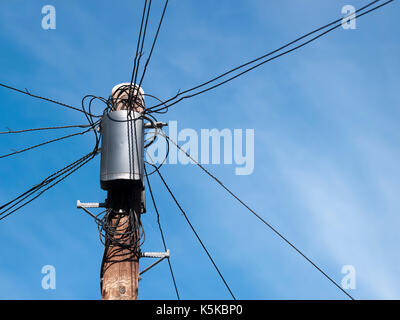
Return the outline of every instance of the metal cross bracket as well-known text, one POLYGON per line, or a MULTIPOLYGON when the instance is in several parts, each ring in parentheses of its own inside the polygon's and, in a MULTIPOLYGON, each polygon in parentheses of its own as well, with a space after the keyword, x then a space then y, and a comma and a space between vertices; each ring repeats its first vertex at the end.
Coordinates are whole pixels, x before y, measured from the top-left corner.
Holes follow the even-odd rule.
POLYGON ((81 200, 77 200, 77 208, 83 209, 86 213, 87 213, 93 218, 97 221, 99 220, 94 214, 90 212, 87 208, 101 208, 106 207, 105 203, 83 203, 79 201, 81 200))
POLYGON ((141 257, 154 258, 158 258, 158 260, 140 272, 139 275, 141 275, 143 274, 158 264, 165 259, 170 257, 170 251, 168 248, 166 252, 143 252, 141 253, 141 257))
POLYGON ((77 200, 77 208, 96 208, 105 207, 105 203, 83 203, 79 201, 81 200, 77 200))

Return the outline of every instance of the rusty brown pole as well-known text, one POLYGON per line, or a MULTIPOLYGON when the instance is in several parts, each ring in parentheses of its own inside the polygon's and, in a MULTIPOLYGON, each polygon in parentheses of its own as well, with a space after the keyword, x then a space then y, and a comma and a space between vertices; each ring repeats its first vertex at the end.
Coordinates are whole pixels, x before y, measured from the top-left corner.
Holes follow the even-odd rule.
MULTIPOLYGON (((128 206, 137 212, 142 212, 141 199, 141 190, 124 190, 122 187, 120 190, 108 191, 107 199, 113 199, 113 209, 117 209, 113 214, 110 225, 115 228, 114 235, 106 239, 106 244, 102 268, 101 290, 102 300, 138 300, 139 262, 140 257, 138 252, 133 252, 130 248, 139 247, 140 235, 140 231, 137 224, 136 230, 132 230, 132 222, 129 216, 122 210, 118 210, 128 206), (127 244, 123 247, 112 244, 112 239, 127 244), (127 237, 122 235, 128 232, 132 232, 136 233, 136 237, 127 237)), ((128 86, 131 84, 122 84, 113 88, 112 96, 115 102, 115 110, 125 110, 130 108, 137 112, 143 112, 144 108, 144 97, 141 88, 137 94, 136 87, 131 92, 133 97, 137 96, 137 100, 128 105, 129 90, 120 90, 121 86, 128 86)), ((137 218, 140 220, 140 213, 137 218)))

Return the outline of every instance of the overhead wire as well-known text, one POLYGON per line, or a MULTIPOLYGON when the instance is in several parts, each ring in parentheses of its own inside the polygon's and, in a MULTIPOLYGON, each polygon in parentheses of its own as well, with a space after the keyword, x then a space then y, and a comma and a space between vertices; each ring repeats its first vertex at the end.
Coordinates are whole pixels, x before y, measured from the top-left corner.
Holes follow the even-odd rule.
MULTIPOLYGON (((159 229, 164 249, 164 251, 167 251, 167 247, 165 238, 163 230, 161 224, 160 220, 160 216, 155 200, 152 190, 149 178, 147 172, 146 167, 144 167, 146 179, 153 205, 157 218, 157 222, 159 229)), ((176 295, 178 300, 180 300, 180 297, 172 266, 170 259, 168 256, 167 260, 169 267, 170 272, 176 295)))
POLYGON ((138 57, 142 54, 139 50, 142 37, 141 36, 142 34, 144 21, 146 13, 147 5, 147 0, 145 0, 142 15, 137 43, 136 49, 136 53, 135 55, 133 68, 131 76, 130 84, 129 89, 129 96, 128 94, 129 100, 129 105, 131 104, 132 94, 131 90, 133 84, 135 80, 135 76, 137 73, 136 68, 137 70, 137 63, 138 57))
POLYGON ((31 146, 26 148, 9 153, 8 154, 0 155, 0 159, 4 158, 18 154, 29 151, 36 148, 56 142, 64 140, 75 136, 82 135, 90 131, 92 131, 92 128, 91 128, 81 132, 75 133, 64 136, 50 140, 31 146))
POLYGON ((49 102, 55 104, 71 109, 76 111, 83 112, 85 112, 78 108, 61 102, 48 98, 44 97, 34 94, 30 93, 27 89, 23 90, 7 85, 3 83, 0 83, 0 86, 17 92, 27 95, 31 97, 49 102))
POLYGON ((351 295, 347 292, 334 280, 314 262, 283 235, 274 227, 263 218, 248 205, 242 200, 214 175, 203 166, 195 159, 178 145, 177 143, 164 133, 163 133, 168 140, 175 145, 175 146, 204 172, 214 180, 233 197, 264 224, 283 240, 298 253, 305 259, 316 269, 350 299, 355 300, 351 295))
MULTIPOLYGON (((0 86, 26 95, 84 113, 89 123, 87 126, 66 126, 30 129, 2 132, 0 134, 20 133, 43 130, 62 129, 77 127, 91 127, 83 132, 76 133, 52 140, 5 155, 0 156, 2 158, 27 151, 44 145, 88 132, 93 130, 96 140, 95 148, 90 153, 51 175, 38 184, 11 201, 0 207, 0 221, 32 201, 56 185, 95 157, 98 152, 98 147, 101 137, 97 130, 100 120, 96 121, 92 118, 102 117, 91 113, 92 102, 98 99, 106 104, 106 110, 110 110, 111 106, 110 100, 90 95, 83 98, 81 109, 47 98, 32 94, 27 90, 22 90, 0 83, 0 86), (90 98, 88 112, 85 108, 85 98, 90 98), (23 204, 16 208, 23 200, 23 204)), ((211 90, 231 81, 260 66, 305 46, 341 26, 342 17, 295 40, 279 48, 251 61, 247 62, 197 86, 178 93, 173 97, 164 101, 149 95, 160 102, 150 108, 146 108, 146 114, 167 112, 168 108, 183 100, 196 96, 211 90), (187 94, 219 80, 236 71, 256 63, 257 64, 223 81, 192 94, 187 94), (263 60, 318 32, 330 27, 333 27, 297 46, 274 56, 266 60, 263 60)), ((291 242, 253 210, 217 178, 195 160, 175 142, 163 133, 164 138, 171 142, 205 172, 254 215, 301 255, 329 280, 350 298, 355 299, 341 287, 291 242)), ((132 90, 133 83, 137 80, 145 40, 152 1, 145 0, 131 79, 128 98, 130 103, 133 97, 132 90)), ((217 272, 233 299, 236 299, 230 288, 192 224, 159 170, 162 164, 158 167, 150 163, 156 169, 152 172, 157 172, 164 185, 186 220, 217 272)), ((142 83, 156 43, 168 3, 166 0, 157 30, 151 48, 150 53, 144 66, 139 85, 136 91, 135 102, 139 93, 139 88, 142 83)), ((166 245, 158 211, 150 185, 147 170, 146 175, 152 200, 157 215, 157 219, 165 251, 166 245)), ((390 0, 358 15, 357 19, 394 1, 390 0)), ((103 223, 110 212, 104 211, 105 216, 97 221, 103 221, 101 228, 107 234, 114 232, 103 223)), ((169 258, 168 260, 170 270, 178 300, 180 299, 171 264, 169 258)), ((358 13, 382 0, 376 0, 357 10, 358 13)), ((355 13, 346 16, 351 20, 355 19, 355 13)), ((131 223, 139 223, 134 216, 131 223)), ((156 130, 155 137, 160 133, 156 130)), ((133 135, 132 131, 128 136, 133 135)), ((131 124, 132 119, 128 120, 131 124)))
POLYGON ((35 128, 16 130, 12 130, 8 128, 7 127, 8 131, 6 131, 0 132, 0 134, 18 134, 23 133, 40 131, 55 130, 61 129, 80 128, 87 128, 91 126, 90 124, 88 125, 75 125, 57 126, 49 127, 35 128))
POLYGON ((144 3, 142 15, 140 24, 140 28, 137 41, 135 58, 134 59, 134 63, 132 72, 130 85, 132 86, 136 72, 137 63, 137 59, 140 54, 139 49, 140 48, 141 36, 143 30, 143 26, 146 13, 147 5, 147 0, 145 0, 144 3))
MULTIPOLYGON (((86 112, 83 98, 82 107, 82 111, 87 118, 89 125, 85 126, 90 128, 88 130, 48 141, 42 143, 25 149, 14 152, 13 154, 21 153, 46 144, 68 138, 77 135, 83 134, 92 130, 95 134, 95 143, 92 151, 86 155, 57 171, 46 178, 38 184, 29 189, 10 201, 0 206, 0 221, 24 207, 39 197, 45 192, 52 188, 93 159, 98 154, 99 146, 101 139, 101 135, 97 134, 97 130, 101 120, 94 121, 93 118, 97 116, 90 114, 91 108, 91 102, 89 105, 89 112, 86 112)), ((12 154, 0 156, 1 159, 12 154)), ((94 98, 90 101, 92 102, 94 98)))
MULTIPOLYGON (((135 75, 134 82, 136 85, 137 78, 139 71, 140 65, 140 61, 143 54, 143 50, 147 32, 148 22, 151 9, 152 0, 149 0, 149 3, 147 11, 145 23, 142 36, 141 43, 140 53, 137 60, 136 72, 135 75)), ((138 94, 138 89, 136 95, 135 99, 136 99, 138 94)))
POLYGON ((67 166, 61 169, 49 176, 41 182, 18 196, 12 200, 0 206, 0 221, 4 219, 13 213, 22 208, 43 194, 43 193, 52 188, 91 160, 96 156, 97 152, 93 151, 88 154, 67 166), (24 201, 27 200, 19 206, 18 205, 24 201), (48 188, 42 189, 47 186, 48 188), (32 196, 32 198, 28 198, 32 196))
POLYGON ((190 221, 186 213, 176 198, 174 194, 165 180, 163 176, 159 170, 154 166, 158 175, 166 188, 168 192, 171 196, 173 200, 183 215, 185 219, 190 227, 192 231, 198 240, 209 259, 217 272, 220 278, 223 282, 226 288, 233 299, 234 300, 236 300, 236 298, 227 282, 221 272, 204 243, 201 239, 199 235, 190 221))
POLYGON ((158 38, 159 33, 161 28, 164 17, 168 4, 168 2, 170 1, 166 0, 165 3, 163 10, 157 29, 151 48, 150 52, 148 56, 145 64, 143 70, 142 74, 140 78, 139 87, 141 87, 143 80, 147 70, 148 65, 152 56, 153 51, 158 38))
POLYGON ((361 17, 393 2, 395 0, 389 0, 373 8, 361 13, 360 12, 382 0, 376 0, 359 9, 354 13, 350 14, 343 18, 338 19, 326 25, 308 33, 285 45, 262 56, 240 66, 232 69, 212 79, 194 87, 183 91, 179 91, 175 96, 166 100, 147 109, 148 113, 153 112, 157 113, 166 109, 178 103, 183 100, 196 96, 216 88, 233 80, 267 63, 301 48, 338 28, 342 26, 343 19, 347 19, 348 22, 361 17), (212 86, 195 93, 181 96, 185 94, 193 91, 222 78, 233 72, 255 63, 284 49, 299 41, 304 39, 315 33, 316 33, 333 25, 336 25, 326 31, 292 48, 259 63, 231 77, 212 86), (361 14, 354 15, 359 12, 361 14))
MULTIPOLYGON (((161 129, 157 129, 159 130, 156 130, 153 138, 153 143, 157 138, 158 137, 163 137, 166 141, 166 147, 167 149, 164 157, 162 161, 156 166, 153 161, 152 159, 150 160, 154 163, 149 163, 149 162, 145 160, 145 164, 146 163, 154 167, 155 169, 149 173, 145 172, 146 177, 149 176, 151 176, 153 174, 164 165, 169 155, 170 151, 170 147, 168 141, 164 136, 165 135, 159 134, 163 131, 161 129)), ((146 149, 146 153, 151 159, 151 157, 147 150, 146 149)), ((147 144, 146 148, 151 145, 149 144, 147 144)))

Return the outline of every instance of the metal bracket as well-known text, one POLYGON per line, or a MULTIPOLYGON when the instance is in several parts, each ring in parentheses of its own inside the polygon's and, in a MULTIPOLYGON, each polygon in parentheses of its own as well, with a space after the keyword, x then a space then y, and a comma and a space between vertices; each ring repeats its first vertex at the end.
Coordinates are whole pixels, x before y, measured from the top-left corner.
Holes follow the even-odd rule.
POLYGON ((161 128, 165 126, 168 126, 168 123, 162 122, 154 122, 154 126, 153 127, 152 123, 148 122, 144 124, 144 128, 146 129, 155 128, 161 128))
MULTIPOLYGON (((139 275, 143 274, 158 264, 165 259, 170 257, 170 251, 168 248, 166 252, 142 252, 141 251, 140 256, 144 258, 154 258, 158 259, 158 260, 140 272, 139 275)), ((91 216, 95 220, 100 222, 98 218, 86 208, 105 208, 107 204, 103 203, 83 203, 79 200, 77 200, 77 208, 82 209, 91 216)), ((141 280, 140 276, 138 280, 141 280)))
POLYGON ((95 208, 106 207, 105 203, 83 203, 79 201, 81 200, 77 200, 77 208, 95 208))
POLYGON ((79 201, 81 200, 77 200, 77 208, 82 209, 87 213, 94 219, 99 222, 100 222, 98 218, 86 208, 97 208, 106 207, 105 203, 83 203, 79 201))
POLYGON ((170 257, 170 251, 168 248, 166 252, 141 252, 141 257, 154 258, 160 258, 164 259, 165 258, 170 257))
POLYGON ((170 251, 168 248, 166 252, 143 252, 141 253, 141 257, 154 258, 158 258, 158 260, 140 272, 139 275, 141 275, 143 274, 158 264, 165 259, 170 257, 170 251))

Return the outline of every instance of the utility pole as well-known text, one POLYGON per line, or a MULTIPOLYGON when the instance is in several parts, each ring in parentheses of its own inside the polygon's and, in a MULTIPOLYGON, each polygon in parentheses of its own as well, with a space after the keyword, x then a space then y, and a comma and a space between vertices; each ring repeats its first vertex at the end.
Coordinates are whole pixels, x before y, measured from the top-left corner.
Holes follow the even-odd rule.
POLYGON ((166 124, 154 121, 144 115, 145 106, 143 90, 135 84, 123 83, 113 88, 110 102, 102 117, 100 129, 101 135, 101 149, 100 182, 101 188, 107 191, 107 197, 105 203, 81 203, 78 199, 77 207, 82 209, 95 219, 101 233, 101 237, 105 247, 100 273, 101 293, 103 300, 137 300, 140 275, 146 272, 166 258, 170 257, 170 251, 162 252, 141 252, 142 231, 141 215, 146 212, 144 176, 144 128, 160 128, 166 124), (159 259, 139 273, 139 261, 142 257, 159 259), (91 213, 87 208, 105 208, 105 212, 102 218, 91 213), (144 118, 149 122, 144 124, 144 118))
MULTIPOLYGON (((138 300, 138 295, 140 244, 140 230, 142 209, 142 192, 144 187, 142 182, 133 184, 128 180, 121 180, 127 177, 110 177, 112 181, 121 181, 105 188, 107 192, 107 198, 106 203, 108 208, 112 208, 112 212, 109 217, 109 227, 114 232, 106 234, 105 243, 105 249, 101 273, 101 291, 103 300, 138 300)), ((122 143, 128 134, 132 140, 129 147, 133 165, 129 174, 142 174, 139 162, 144 159, 134 159, 139 149, 143 149, 143 139, 138 139, 137 130, 140 121, 130 121, 129 116, 135 120, 137 113, 141 114, 144 109, 144 97, 142 89, 130 84, 121 84, 114 87, 112 91, 113 107, 115 111, 124 110, 128 112, 125 126, 128 132, 122 132, 118 130, 108 133, 114 135, 124 135, 120 137, 108 137, 109 141, 103 143, 102 148, 107 143, 122 143)), ((113 166, 109 160, 105 174, 109 174, 108 169, 113 166)), ((140 152, 139 156, 144 156, 140 152)), ((128 177, 129 179, 138 177, 128 177)))
MULTIPOLYGON (((136 233, 138 239, 139 229, 133 230, 131 228, 132 222, 130 217, 124 213, 126 211, 121 209, 120 213, 117 210, 113 215, 111 222, 111 226, 115 229, 116 234, 113 239, 105 239, 109 244, 105 246, 104 258, 104 262, 101 267, 102 279, 102 300, 138 300, 139 260, 140 256, 139 252, 133 252, 130 248, 135 247, 139 247, 139 240, 132 240, 132 238, 122 239, 121 234, 132 232, 136 233), (121 240, 125 243, 127 247, 109 245, 113 240, 121 240)), ((129 201, 133 202, 134 210, 140 211, 140 197, 137 201, 137 192, 129 201)), ((122 193, 121 198, 116 201, 124 202, 124 198, 128 199, 132 196, 122 193)), ((109 191, 108 199, 113 197, 109 191)))

